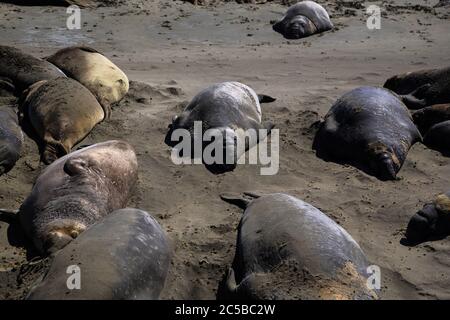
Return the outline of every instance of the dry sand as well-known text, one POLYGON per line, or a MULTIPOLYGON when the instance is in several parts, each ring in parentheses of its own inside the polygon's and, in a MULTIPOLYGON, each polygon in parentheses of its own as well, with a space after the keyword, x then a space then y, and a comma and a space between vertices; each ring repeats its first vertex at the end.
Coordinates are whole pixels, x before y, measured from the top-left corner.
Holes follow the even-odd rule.
MULTIPOLYGON (((317 158, 311 148, 314 131, 309 127, 324 115, 339 96, 355 87, 366 85, 382 85, 390 75, 418 69, 450 65, 449 8, 431 9, 438 1, 417 1, 421 6, 410 5, 405 1, 384 1, 381 31, 366 29, 365 5, 381 3, 337 0, 319 1, 328 9, 337 28, 331 32, 297 41, 287 41, 271 30, 270 21, 281 17, 286 8, 278 1, 256 5, 231 2, 197 7, 187 2, 167 1, 133 1, 126 6, 85 9, 82 13, 82 29, 69 31, 65 27, 67 15, 62 7, 22 6, 0 3, 0 44, 15 46, 42 57, 68 45, 86 44, 102 51, 127 73, 132 82, 129 94, 113 111, 112 119, 100 124, 80 145, 120 138, 132 143, 137 151, 140 168, 139 186, 128 206, 146 210, 155 216, 170 236, 175 253, 163 298, 214 299, 220 281, 233 260, 237 228, 242 211, 220 200, 219 193, 249 191, 290 193, 318 207, 344 227, 359 243, 372 263, 382 267, 382 299, 450 299, 450 238, 410 247, 400 244, 409 219, 423 204, 450 187, 450 160, 420 144, 412 148, 397 181, 382 182, 352 167, 325 162, 317 158), (209 84, 227 80, 236 80, 247 84, 257 91, 276 97, 278 101, 263 106, 263 119, 272 121, 280 131, 280 172, 274 176, 260 176, 258 166, 244 164, 231 173, 214 176, 201 165, 177 166, 170 161, 170 150, 163 142, 167 127, 173 115, 181 111, 184 103, 209 84)), ((24 263, 34 255, 26 252, 17 229, 0 222, 0 299, 15 299, 23 297, 32 282, 42 271, 38 268, 33 272, 24 263)), ((22 158, 11 172, 0 177, 0 207, 17 209, 29 193, 42 167, 36 144, 27 136, 22 158)))

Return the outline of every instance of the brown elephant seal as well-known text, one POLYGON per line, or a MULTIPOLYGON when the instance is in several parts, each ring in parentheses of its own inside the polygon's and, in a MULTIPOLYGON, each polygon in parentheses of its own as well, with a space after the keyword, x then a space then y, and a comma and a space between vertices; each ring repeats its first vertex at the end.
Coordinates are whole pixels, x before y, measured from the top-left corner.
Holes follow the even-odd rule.
POLYGON ((222 200, 236 204, 246 209, 239 225, 235 256, 232 267, 219 292, 219 298, 246 299, 296 299, 376 299, 378 294, 368 284, 368 262, 360 247, 347 231, 315 207, 295 197, 280 192, 261 196, 254 200, 237 199, 223 194, 222 200))
POLYGON ((215 84, 203 90, 195 96, 180 115, 174 117, 165 139, 166 144, 176 149, 179 142, 174 136, 179 128, 189 131, 193 145, 200 144, 204 151, 210 143, 203 140, 206 132, 217 132, 223 140, 223 157, 218 157, 217 161, 211 163, 205 160, 204 153, 201 159, 209 171, 216 174, 234 170, 240 157, 248 150, 266 138, 274 126, 270 122, 262 123, 262 115, 260 103, 272 102, 276 100, 266 95, 257 95, 253 89, 244 84, 237 82, 225 82, 215 84), (255 132, 256 139, 245 140, 244 134, 250 131, 255 132), (195 124, 199 122, 201 132, 195 132, 195 124), (241 143, 246 148, 237 148, 237 142, 238 138, 241 143))
POLYGON ((425 135, 428 130, 433 126, 439 123, 450 120, 450 104, 438 104, 440 105, 435 105, 423 108, 413 113, 412 117, 413 117, 414 122, 417 126, 422 134, 425 135))
POLYGON ((31 85, 42 80, 48 80, 60 77, 65 77, 64 73, 54 65, 46 61, 25 53, 17 48, 0 45, 0 83, 1 81, 0 87, 4 87, 8 86, 17 94, 19 94, 31 85))
POLYGON ((26 299, 35 300, 134 300, 138 299, 153 300, 158 299, 164 286, 171 260, 171 252, 167 236, 157 221, 146 212, 136 209, 127 208, 115 211, 101 220, 84 232, 56 254, 47 273, 42 281, 35 286, 28 295, 26 299), (67 282, 71 274, 67 271, 71 266, 79 269, 79 288, 68 289, 67 282))
POLYGON ((95 126, 104 119, 104 111, 92 93, 81 84, 73 79, 67 78, 57 78, 47 81, 41 81, 31 86, 24 94, 21 104, 21 111, 37 133, 39 137, 44 143, 42 155, 42 159, 44 163, 49 164, 70 152, 73 146, 86 137, 95 126))
POLYGON ((423 141, 426 146, 430 148, 440 152, 445 156, 450 156, 450 120, 448 120, 437 124, 431 127, 427 132, 424 137, 423 141))
POLYGON ((138 166, 135 152, 127 142, 114 140, 93 145, 71 153, 55 161, 42 172, 36 181, 30 194, 21 207, 18 214, 19 221, 26 234, 32 241, 41 254, 46 254, 57 251, 90 226, 111 212, 125 207, 137 180, 137 172, 138 166))
POLYGON ((425 206, 412 217, 407 226, 406 235, 407 244, 414 245, 424 241, 430 240, 441 239, 449 235, 450 235, 450 191, 446 193, 438 195, 434 201, 425 205, 425 206))
POLYGON ((327 12, 321 5, 313 1, 302 1, 290 7, 283 18, 278 22, 273 25, 273 30, 283 35, 287 39, 298 39, 306 37, 333 29, 333 25, 327 12))
POLYGON ((450 103, 450 67, 438 69, 428 69, 394 76, 387 80, 384 87, 393 91, 400 95, 401 95, 403 101, 409 109, 420 109, 424 107, 439 104, 450 103))
POLYGON ((78 81, 91 91, 103 107, 107 118, 111 115, 111 105, 121 100, 129 90, 129 81, 125 73, 101 53, 92 48, 80 46, 64 48, 46 59, 58 67, 70 77, 78 81))
POLYGON ((18 117, 13 106, 3 105, 0 108, 0 175, 6 173, 11 170, 20 156, 22 145, 24 140, 23 133, 18 123, 18 117))
POLYGON ((352 164, 362 170, 383 180, 395 179, 405 160, 410 147, 417 142, 422 141, 421 135, 414 123, 408 110, 397 95, 386 89, 373 87, 360 87, 345 94, 333 105, 320 126, 314 140, 313 147, 317 152, 317 156, 326 160, 352 164))

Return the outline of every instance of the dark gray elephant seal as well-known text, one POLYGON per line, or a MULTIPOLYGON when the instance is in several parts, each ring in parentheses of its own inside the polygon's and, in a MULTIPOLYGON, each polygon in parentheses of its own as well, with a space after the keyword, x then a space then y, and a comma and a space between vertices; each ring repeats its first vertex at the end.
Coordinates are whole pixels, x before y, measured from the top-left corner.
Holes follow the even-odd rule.
POLYGON ((323 213, 313 206, 287 194, 277 193, 262 196, 250 202, 222 195, 224 200, 246 208, 238 228, 237 246, 234 261, 223 288, 219 292, 219 298, 269 299, 374 299, 378 296, 367 284, 369 265, 364 254, 358 244, 345 230, 323 213))
POLYGON ((423 140, 425 145, 430 148, 436 150, 440 152, 445 156, 450 156, 450 120, 436 124, 432 127, 428 131, 425 135, 423 140))
POLYGON ((437 105, 429 106, 414 112, 412 116, 415 124, 416 124, 423 136, 427 133, 430 128, 439 123, 450 120, 450 104, 439 104, 437 105))
POLYGON ((409 72, 404 74, 394 76, 387 80, 384 87, 393 91, 400 95, 401 95, 403 101, 409 109, 420 109, 424 107, 439 104, 450 103, 450 67, 438 69, 430 69, 413 72, 409 72))
POLYGON ((298 39, 310 36, 314 34, 321 33, 330 30, 334 27, 326 10, 320 5, 313 1, 302 1, 290 7, 283 18, 278 22, 273 25, 273 30, 283 35, 287 39, 298 39))
POLYGON ((102 108, 92 93, 86 88, 78 82, 69 78, 57 78, 47 81, 41 81, 32 85, 24 93, 21 105, 21 111, 37 133, 39 137, 44 143, 42 155, 42 159, 47 165, 59 158, 71 152, 73 146, 86 137, 97 124, 103 120, 105 115, 102 108))
POLYGON ((2 106, 0 108, 0 175, 6 173, 13 168, 16 162, 20 157, 21 150, 24 138, 23 133, 18 123, 18 117, 13 106, 2 106))
POLYGON ((434 201, 425 205, 425 206, 412 217, 408 224, 406 232, 406 239, 408 243, 414 245, 424 241, 443 238, 450 235, 450 191, 446 193, 438 195, 434 201))
POLYGON ((0 45, 0 81, 3 82, 3 86, 9 85, 18 95, 20 93, 31 85, 42 80, 48 80, 59 77, 63 77, 65 76, 63 72, 55 66, 47 61, 35 57, 31 55, 27 54, 16 48, 0 45))
MULTIPOLYGON (((171 137, 175 130, 180 129, 185 129, 192 133, 191 135, 193 144, 196 137, 194 134, 194 122, 201 121, 203 133, 210 129, 214 129, 221 133, 224 138, 223 145, 224 153, 224 159, 221 159, 220 163, 206 164, 207 169, 214 173, 222 173, 234 170, 237 164, 237 160, 248 150, 264 139, 270 132, 273 127, 271 123, 262 123, 262 115, 260 103, 263 103, 275 101, 275 99, 264 95, 257 95, 254 90, 244 84, 237 82, 223 82, 211 86, 205 89, 196 95, 180 115, 174 117, 171 125, 165 139, 167 145, 174 147, 179 143, 171 137), (236 140, 244 141, 242 134, 251 129, 256 131, 258 135, 256 140, 249 143, 245 143, 245 150, 237 150, 236 145, 236 140), (234 154, 232 161, 226 161, 225 156, 229 150, 229 154, 234 154), (261 128, 266 130, 266 136, 259 135, 261 128)), ((208 145, 202 141, 204 149, 208 145)))
POLYGON ((395 179, 405 160, 410 147, 417 142, 423 141, 420 133, 414 124, 408 110, 397 95, 386 89, 373 87, 360 87, 345 94, 333 105, 321 124, 315 137, 313 147, 317 152, 318 156, 327 160, 351 164, 383 180, 395 179))
POLYGON ((129 90, 129 81, 125 73, 111 61, 102 54, 93 48, 82 46, 63 48, 51 56, 46 59, 58 67, 70 77, 78 81, 92 92, 104 109, 106 118, 109 118, 111 111, 111 105, 121 100, 129 90))
POLYGON ((114 140, 93 145, 71 153, 55 161, 42 172, 36 181, 30 194, 21 207, 18 214, 20 223, 26 234, 32 241, 41 254, 47 254, 55 251, 63 247, 82 232, 103 217, 115 210, 125 207, 130 197, 137 180, 137 171, 138 167, 136 155, 131 145, 123 141, 114 140))
POLYGON ((156 220, 145 211, 127 208, 115 211, 91 227, 56 254, 47 273, 42 281, 32 289, 27 298, 31 300, 129 300, 141 299, 152 300, 158 299, 165 282, 171 259, 171 252, 166 234, 156 220), (79 266, 80 289, 68 289, 67 284, 69 275, 67 271, 69 266, 79 266))

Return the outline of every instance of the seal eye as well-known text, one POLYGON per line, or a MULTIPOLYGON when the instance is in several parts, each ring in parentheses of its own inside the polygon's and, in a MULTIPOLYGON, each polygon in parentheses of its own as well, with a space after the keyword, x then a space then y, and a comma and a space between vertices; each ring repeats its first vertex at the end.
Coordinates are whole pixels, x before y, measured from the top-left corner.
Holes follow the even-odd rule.
POLYGON ((74 230, 73 229, 70 233, 70 236, 74 239, 78 237, 79 233, 78 231, 74 230))

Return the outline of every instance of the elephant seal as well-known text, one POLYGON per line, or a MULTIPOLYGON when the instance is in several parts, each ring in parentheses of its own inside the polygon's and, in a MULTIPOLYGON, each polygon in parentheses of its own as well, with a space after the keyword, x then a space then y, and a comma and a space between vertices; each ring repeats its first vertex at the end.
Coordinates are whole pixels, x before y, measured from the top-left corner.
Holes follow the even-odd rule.
POLYGON ((272 102, 276 99, 265 95, 257 95, 254 90, 244 84, 237 82, 223 82, 211 86, 205 89, 196 95, 179 116, 175 116, 173 120, 165 139, 166 144, 175 148, 178 142, 173 139, 173 134, 178 129, 184 129, 189 131, 192 140, 192 144, 196 145, 196 139, 203 141, 198 142, 206 149, 208 143, 201 139, 208 130, 213 130, 219 133, 223 140, 223 157, 213 163, 204 162, 208 170, 214 173, 222 173, 234 170, 237 165, 237 160, 248 150, 266 138, 274 126, 270 123, 261 124, 262 116, 260 103, 272 102), (245 139, 244 135, 247 130, 252 130, 256 131, 257 137, 251 140, 245 139), (195 131, 195 122, 201 122, 201 128, 202 132, 198 134, 195 131), (237 148, 237 142, 238 138, 244 146, 245 143, 245 148, 237 148), (233 159, 226 159, 227 155, 233 155, 233 159))
POLYGON ((262 299, 376 299, 378 294, 368 286, 368 265, 365 255, 350 234, 318 209, 299 199, 283 193, 275 193, 261 196, 251 201, 234 198, 228 195, 222 195, 222 199, 246 209, 238 228, 238 236, 233 264, 219 292, 219 298, 262 299))
POLYGON ((412 117, 413 117, 414 122, 417 126, 422 134, 425 135, 428 130, 433 126, 439 123, 450 120, 450 104, 438 104, 440 105, 435 105, 423 108, 413 113, 412 117))
POLYGON ((84 232, 56 254, 47 273, 42 281, 31 290, 26 299, 31 300, 101 300, 158 299, 165 282, 171 259, 171 252, 166 234, 156 220, 145 211, 127 208, 114 211, 84 232), (67 270, 71 266, 79 269, 79 289, 68 289, 67 284, 70 275, 67 270))
POLYGON ((1 87, 9 86, 10 90, 18 94, 29 87, 31 85, 42 80, 48 80, 60 77, 65 77, 65 74, 55 66, 47 61, 35 57, 31 55, 27 54, 16 48, 0 45, 0 77, 1 87))
POLYGON ((412 217, 408 224, 406 232, 406 239, 408 244, 414 245, 424 241, 443 238, 450 235, 450 191, 446 193, 438 195, 434 201, 425 205, 425 206, 412 217))
POLYGON ((450 103, 450 67, 439 69, 428 69, 394 76, 387 80, 384 87, 393 91, 400 95, 401 95, 403 101, 408 108, 414 110, 437 104, 450 103))
POLYGON ((44 143, 42 157, 43 162, 49 164, 70 152, 73 146, 86 137, 95 126, 104 119, 104 111, 92 93, 81 84, 73 79, 67 78, 58 78, 50 80, 37 82, 24 92, 20 108, 24 116, 30 123, 44 143))
POLYGON ((12 106, 0 106, 0 175, 9 172, 20 157, 21 150, 24 139, 22 131, 18 123, 18 117, 12 106))
POLYGON ((317 152, 318 156, 326 160, 348 163, 353 165, 382 180, 395 179, 405 160, 410 147, 417 142, 422 141, 421 135, 416 127, 408 110, 397 95, 386 89, 373 87, 360 87, 345 94, 335 102, 320 125, 314 140, 313 147, 317 152))
POLYGON ((44 255, 55 252, 63 247, 82 232, 101 218, 115 210, 125 207, 137 180, 137 170, 138 166, 135 152, 129 144, 123 141, 114 140, 93 145, 71 153, 55 161, 42 172, 36 181, 30 194, 19 209, 18 217, 20 224, 39 252, 44 255))
POLYGON ((440 152, 445 156, 450 156, 450 120, 436 124, 432 127, 428 131, 425 135, 423 140, 425 145, 430 148, 436 150, 440 152))
POLYGON ((62 49, 46 59, 58 67, 70 77, 78 81, 92 92, 104 109, 107 119, 111 114, 111 105, 121 100, 129 90, 129 81, 125 73, 101 53, 94 49, 82 46, 75 46, 62 49))
POLYGON ((273 25, 273 30, 283 35, 287 39, 298 39, 310 36, 314 34, 321 33, 330 30, 334 27, 326 10, 320 5, 313 1, 302 1, 290 7, 283 18, 278 22, 273 25))

